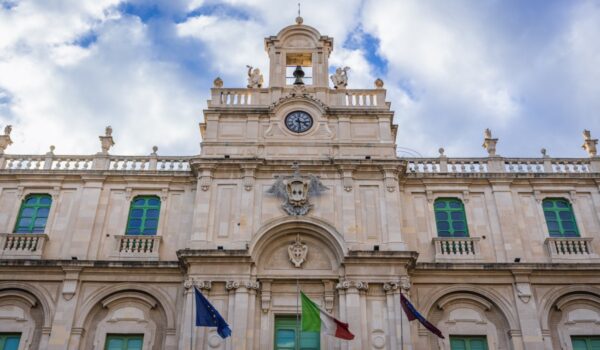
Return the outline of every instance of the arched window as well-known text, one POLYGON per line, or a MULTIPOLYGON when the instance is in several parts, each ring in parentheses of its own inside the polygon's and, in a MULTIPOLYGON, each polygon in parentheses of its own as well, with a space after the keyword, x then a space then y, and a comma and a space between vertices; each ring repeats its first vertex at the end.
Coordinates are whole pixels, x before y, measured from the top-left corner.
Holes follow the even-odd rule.
POLYGON ((434 204, 434 208, 438 237, 469 237, 466 217, 463 202, 456 198, 440 198, 435 200, 434 204))
POLYGON ((30 194, 22 202, 14 232, 17 233, 42 233, 44 232, 52 202, 51 196, 47 194, 30 194))
POLYGON ((579 232, 576 223, 575 218, 571 204, 569 201, 563 198, 545 198, 542 203, 544 214, 548 228, 550 237, 579 237, 579 232))
POLYGON ((133 199, 130 207, 129 216, 127 224, 126 234, 131 235, 156 235, 157 231, 160 208, 161 203, 159 198, 155 196, 138 196, 133 199))

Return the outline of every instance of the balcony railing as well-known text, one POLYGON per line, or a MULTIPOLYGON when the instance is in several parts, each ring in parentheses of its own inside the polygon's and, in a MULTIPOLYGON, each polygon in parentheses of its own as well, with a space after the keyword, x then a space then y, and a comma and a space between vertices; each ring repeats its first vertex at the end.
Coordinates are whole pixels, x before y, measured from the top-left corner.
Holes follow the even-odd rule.
MULTIPOLYGON (((307 87, 307 93, 330 107, 357 108, 389 108, 385 101, 386 90, 382 89, 342 89, 338 90, 330 89, 315 89, 307 87)), ((211 91, 211 98, 208 102, 208 107, 267 107, 281 98, 286 95, 288 91, 284 89, 283 93, 279 90, 274 91, 266 88, 260 89, 230 88, 213 88, 211 91)))
POLYGON ((435 262, 472 262, 480 259, 479 244, 480 237, 437 237, 432 239, 435 246, 435 262))
POLYGON ((116 245, 113 257, 120 259, 145 260, 159 260, 159 251, 161 240, 161 236, 137 235, 116 235, 116 245))
POLYGON ((0 259, 13 259, 17 258, 26 259, 41 259, 44 245, 48 238, 48 236, 44 234, 3 233, 5 234, 0 234, 0 259))
POLYGON ((567 238, 557 237, 550 237, 545 240, 549 253, 552 262, 587 262, 599 258, 594 251, 591 243, 594 238, 589 238, 571 237, 567 238))
POLYGON ((540 158, 504 158, 500 157, 486 158, 449 158, 444 156, 436 158, 404 158, 407 162, 407 173, 422 174, 447 173, 526 173, 535 174, 539 173, 572 174, 576 174, 596 172, 600 172, 600 170, 593 167, 590 158, 552 158, 548 157, 540 158))
POLYGON ((0 157, 0 170, 50 171, 88 171, 93 170, 116 171, 190 171, 189 157, 140 156, 121 156, 111 155, 106 158, 102 157, 79 155, 56 155, 52 154, 46 155, 17 155, 5 154, 0 157))

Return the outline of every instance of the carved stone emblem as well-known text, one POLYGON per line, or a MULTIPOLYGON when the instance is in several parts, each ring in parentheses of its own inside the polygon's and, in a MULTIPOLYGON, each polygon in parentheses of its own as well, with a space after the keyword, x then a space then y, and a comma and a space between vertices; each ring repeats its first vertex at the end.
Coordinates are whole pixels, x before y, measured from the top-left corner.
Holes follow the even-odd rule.
POLYGON ((296 163, 293 165, 294 173, 292 176, 282 177, 278 177, 276 181, 267 192, 284 200, 282 207, 288 214, 296 216, 305 215, 309 212, 313 205, 309 203, 309 197, 315 195, 319 195, 328 188, 322 184, 320 180, 315 175, 302 176, 299 171, 299 167, 296 163))
POLYGON ((296 268, 300 268, 302 264, 306 259, 308 251, 308 246, 300 241, 299 235, 296 236, 296 241, 291 243, 288 247, 288 252, 289 258, 296 268))

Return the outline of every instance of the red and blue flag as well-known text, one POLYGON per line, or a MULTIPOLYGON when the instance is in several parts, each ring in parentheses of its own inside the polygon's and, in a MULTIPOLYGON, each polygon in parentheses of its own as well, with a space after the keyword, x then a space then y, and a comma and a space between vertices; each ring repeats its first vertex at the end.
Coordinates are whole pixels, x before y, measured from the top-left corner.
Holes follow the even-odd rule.
POLYGON ((406 314, 409 321, 412 321, 416 319, 428 330, 436 335, 440 338, 444 339, 444 337, 439 329, 437 328, 421 315, 404 295, 401 292, 401 304, 403 309, 406 314))

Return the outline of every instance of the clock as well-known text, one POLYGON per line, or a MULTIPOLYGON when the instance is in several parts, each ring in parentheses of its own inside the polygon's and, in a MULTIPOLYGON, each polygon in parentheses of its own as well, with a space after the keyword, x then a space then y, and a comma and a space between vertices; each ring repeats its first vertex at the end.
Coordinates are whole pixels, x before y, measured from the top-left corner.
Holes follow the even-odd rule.
POLYGON ((301 133, 305 132, 311 128, 313 124, 313 120, 311 116, 307 113, 303 111, 295 111, 288 114, 285 119, 285 124, 287 128, 291 131, 295 133, 301 133))

